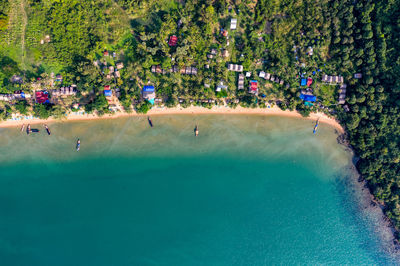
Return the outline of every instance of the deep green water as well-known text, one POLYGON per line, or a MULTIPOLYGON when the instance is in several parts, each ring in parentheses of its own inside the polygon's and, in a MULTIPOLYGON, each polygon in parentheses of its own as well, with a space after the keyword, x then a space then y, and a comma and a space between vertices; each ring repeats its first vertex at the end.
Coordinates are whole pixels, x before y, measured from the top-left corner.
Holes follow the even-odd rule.
POLYGON ((145 118, 129 118, 99 121, 51 124, 52 137, 44 134, 27 136, 16 129, 0 129, 0 265, 253 265, 290 264, 350 264, 357 265, 394 263, 383 249, 373 223, 357 200, 359 191, 352 185, 351 156, 344 147, 337 144, 335 130, 322 123, 316 136, 312 135, 313 121, 276 117, 226 115, 204 116, 163 116, 153 117, 154 128, 150 129, 145 118), (81 152, 75 152, 75 142, 78 136, 82 141, 81 152), (193 137, 193 128, 198 122, 201 134, 198 138, 193 137))

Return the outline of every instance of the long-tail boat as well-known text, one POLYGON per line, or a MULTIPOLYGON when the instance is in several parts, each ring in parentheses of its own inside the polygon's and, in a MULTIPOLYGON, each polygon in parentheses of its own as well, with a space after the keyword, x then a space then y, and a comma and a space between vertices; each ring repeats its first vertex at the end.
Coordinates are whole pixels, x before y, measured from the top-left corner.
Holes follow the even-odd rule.
POLYGON ((80 149, 80 139, 78 139, 77 142, 76 146, 76 150, 79 151, 80 149))
POLYGON ((48 126, 45 124, 44 126, 46 130, 48 135, 51 135, 51 132, 48 126))
POLYGON ((316 134, 318 128, 319 122, 319 120, 317 120, 313 130, 313 134, 316 134))

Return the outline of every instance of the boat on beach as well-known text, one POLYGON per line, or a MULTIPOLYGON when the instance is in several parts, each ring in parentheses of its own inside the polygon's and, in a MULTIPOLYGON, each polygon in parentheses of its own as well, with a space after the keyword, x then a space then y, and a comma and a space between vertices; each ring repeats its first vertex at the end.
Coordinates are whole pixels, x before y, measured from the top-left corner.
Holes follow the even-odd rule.
POLYGON ((23 132, 25 128, 25 124, 23 124, 20 130, 22 132, 23 132))
POLYGON ((148 122, 151 127, 153 127, 153 124, 151 119, 150 118, 149 116, 148 118, 148 122))
POLYGON ((76 146, 76 150, 79 151, 80 149, 80 139, 78 139, 77 142, 76 146))
POLYGON ((197 137, 199 133, 199 130, 197 124, 194 130, 195 136, 196 137, 197 137))
POLYGON ((51 132, 48 126, 45 124, 44 126, 48 135, 51 135, 51 132))
POLYGON ((31 131, 31 127, 29 123, 26 130, 27 135, 28 134, 29 135, 31 131))
POLYGON ((316 134, 318 128, 319 122, 319 118, 316 122, 316 123, 313 130, 313 134, 316 134))

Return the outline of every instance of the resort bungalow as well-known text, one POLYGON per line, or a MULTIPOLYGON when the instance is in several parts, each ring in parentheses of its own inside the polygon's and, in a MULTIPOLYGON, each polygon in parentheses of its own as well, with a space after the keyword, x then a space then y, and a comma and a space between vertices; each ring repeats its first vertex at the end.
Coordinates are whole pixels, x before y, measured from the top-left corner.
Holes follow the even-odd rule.
POLYGON ((341 84, 345 81, 344 80, 342 76, 329 76, 325 74, 322 77, 322 82, 324 82, 330 84, 341 84))
POLYGON ((227 49, 223 49, 225 50, 222 50, 222 55, 224 58, 229 57, 229 51, 227 49))
POLYGON ((243 67, 242 65, 234 64, 228 64, 228 70, 230 71, 241 72, 243 71, 243 67))
POLYGON ((308 81, 304 78, 301 78, 300 83, 301 86, 306 86, 307 82, 308 81))
POLYGON ((307 50, 307 54, 310 56, 314 55, 313 54, 313 49, 310 45, 307 50))
POLYGON ((266 73, 263 71, 262 70, 259 74, 260 79, 261 78, 264 78, 265 80, 266 73))
POLYGON ((361 79, 362 78, 362 74, 360 73, 356 73, 355 75, 354 73, 354 78, 357 79, 361 79))
POLYGON ((253 73, 249 72, 246 72, 246 77, 251 77, 251 74, 253 73))
POLYGON ((207 58, 211 59, 215 57, 217 54, 217 50, 213 48, 214 49, 211 49, 209 54, 207 54, 207 58))
POLYGON ((178 45, 177 44, 178 39, 176 35, 172 35, 169 40, 168 45, 171 47, 178 45))
POLYGON ((124 66, 123 62, 118 63, 116 64, 116 68, 119 70, 123 68, 124 66))
POLYGON ((244 88, 244 76, 243 74, 239 74, 238 79, 238 88, 239 90, 243 90, 244 88))
POLYGON ((344 84, 340 86, 339 93, 339 97, 338 104, 344 104, 345 102, 346 94, 346 90, 347 86, 348 85, 344 84))
POLYGON ((254 80, 251 80, 249 86, 249 93, 257 95, 258 93, 258 81, 254 80))
POLYGON ((63 79, 62 75, 58 74, 57 76, 56 74, 56 77, 55 81, 58 82, 62 82, 63 80, 63 79))
POLYGON ((105 86, 104 87, 104 92, 103 90, 104 95, 107 99, 107 97, 112 97, 112 90, 111 90, 109 85, 105 86))
POLYGON ((155 94, 155 89, 153 85, 147 85, 143 87, 142 93, 142 97, 147 100, 152 104, 154 104, 154 100, 156 95, 155 94))
POLYGON ((216 92, 220 92, 221 90, 225 90, 229 87, 225 85, 223 81, 221 81, 217 84, 216 88, 216 92))
POLYGON ((72 96, 76 95, 77 91, 75 86, 70 86, 72 87, 62 87, 58 89, 56 89, 52 91, 52 96, 56 96, 54 97, 61 96, 72 96))
POLYGON ((232 18, 231 21, 230 29, 232 30, 236 30, 237 26, 237 19, 236 18, 232 18))

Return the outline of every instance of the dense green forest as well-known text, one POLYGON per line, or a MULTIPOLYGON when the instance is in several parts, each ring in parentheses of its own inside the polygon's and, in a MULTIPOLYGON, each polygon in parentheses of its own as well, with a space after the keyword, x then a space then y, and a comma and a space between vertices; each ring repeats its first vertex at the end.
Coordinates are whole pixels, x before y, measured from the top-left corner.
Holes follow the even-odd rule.
POLYGON ((19 90, 32 92, 38 88, 52 90, 46 82, 52 75, 61 74, 64 80, 55 86, 77 85, 78 94, 60 105, 54 102, 42 105, 26 101, 0 103, 0 118, 7 119, 14 111, 23 114, 32 113, 40 117, 59 116, 74 109, 73 104, 80 103, 87 112, 107 113, 111 112, 103 91, 105 85, 118 92, 119 103, 128 111, 146 112, 152 105, 142 99, 141 88, 146 84, 154 85, 157 97, 167 106, 196 104, 208 107, 225 102, 233 107, 237 104, 247 107, 263 107, 276 104, 283 109, 297 110, 304 115, 317 111, 324 112, 339 119, 346 129, 349 142, 358 157, 357 167, 373 193, 396 228, 400 229, 400 119, 400 0, 364 1, 342 0, 253 0, 192 0, 184 1, 162 0, 102 0, 90 1, 68 0, 0 0, 0 93, 12 93, 19 90), (346 105, 338 104, 339 86, 321 82, 324 74, 343 77, 347 86, 346 105), (304 88, 300 86, 300 79, 310 77, 314 81, 307 88, 318 98, 315 104, 306 105, 300 96, 304 88), (238 64, 252 76, 244 78, 246 90, 238 90, 238 73, 227 69, 229 63, 238 64), (169 70, 174 68, 196 67, 197 75, 189 75, 169 70), (258 94, 247 93, 247 84, 255 78, 258 82, 258 94), (262 70, 283 81, 278 83, 257 76, 262 70), (115 67, 122 62, 124 66, 111 78, 115 67), (215 91, 221 81, 227 86, 223 91, 215 91), (237 29, 231 29, 232 18, 237 19, 237 29), (176 44, 169 43, 171 36, 177 36, 176 44), (15 76, 20 77, 22 82, 12 82, 15 76))

